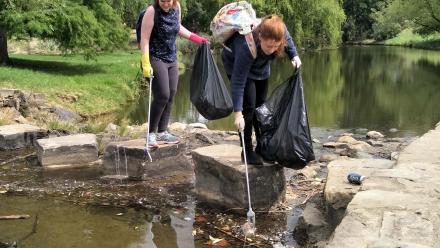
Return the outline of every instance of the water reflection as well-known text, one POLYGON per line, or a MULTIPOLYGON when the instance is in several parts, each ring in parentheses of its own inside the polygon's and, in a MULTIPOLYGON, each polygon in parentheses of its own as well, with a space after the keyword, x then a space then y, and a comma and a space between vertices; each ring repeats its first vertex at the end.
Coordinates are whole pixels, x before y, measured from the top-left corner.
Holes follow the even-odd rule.
MULTIPOLYGON (((438 107, 440 103, 440 52, 394 47, 348 47, 330 51, 309 52, 302 55, 303 64, 302 72, 309 115, 309 120, 312 127, 327 128, 367 128, 386 132, 391 128, 396 128, 403 131, 415 132, 421 134, 432 128, 440 119, 440 111, 438 107)), ((189 99, 189 88, 191 73, 190 69, 180 75, 180 81, 172 114, 172 120, 186 123, 197 122, 207 123, 210 128, 229 130, 234 130, 232 117, 209 122, 202 117, 191 103, 189 99)), ((292 74, 291 64, 283 58, 273 62, 270 83, 270 91, 292 74)), ((143 96, 139 101, 124 111, 124 117, 136 123, 146 122, 146 113, 147 99, 143 96)), ((184 61, 191 68, 192 58, 187 56, 184 61)), ((223 72, 222 63, 217 59, 219 69, 223 72)))
POLYGON ((52 199, 33 199, 25 197, 10 197, 0 196, 0 215, 27 214, 31 215, 31 219, 10 221, 3 221, 0 226, 0 242, 18 241, 18 247, 25 248, 44 248, 48 247, 67 248, 73 247, 92 248, 98 247, 139 248, 161 247, 174 248, 195 248, 192 232, 195 205, 193 200, 188 201, 184 211, 178 210, 171 211, 169 215, 170 220, 162 220, 156 215, 142 211, 127 209, 76 206, 52 199), (38 214, 38 221, 36 228, 36 232, 30 235, 33 229, 35 218, 38 214))

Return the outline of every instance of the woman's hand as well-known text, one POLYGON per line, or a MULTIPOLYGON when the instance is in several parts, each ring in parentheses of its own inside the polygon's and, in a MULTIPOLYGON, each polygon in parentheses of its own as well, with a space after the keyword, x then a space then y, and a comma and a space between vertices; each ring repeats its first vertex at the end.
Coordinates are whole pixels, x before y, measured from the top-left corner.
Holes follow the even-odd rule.
POLYGON ((143 76, 147 78, 151 78, 152 75, 153 77, 153 70, 151 66, 149 57, 149 53, 144 53, 146 54, 142 54, 141 59, 141 66, 143 74, 143 76))
POLYGON ((243 131, 245 127, 244 116, 243 118, 242 112, 234 112, 234 123, 237 129, 241 131, 243 131))
POLYGON ((299 57, 300 56, 296 56, 291 60, 293 61, 291 61, 294 68, 295 69, 299 69, 301 67, 302 63, 299 57))
POLYGON ((189 35, 189 40, 194 43, 199 44, 199 45, 204 43, 208 43, 208 39, 198 35, 194 33, 191 33, 190 37, 189 35))

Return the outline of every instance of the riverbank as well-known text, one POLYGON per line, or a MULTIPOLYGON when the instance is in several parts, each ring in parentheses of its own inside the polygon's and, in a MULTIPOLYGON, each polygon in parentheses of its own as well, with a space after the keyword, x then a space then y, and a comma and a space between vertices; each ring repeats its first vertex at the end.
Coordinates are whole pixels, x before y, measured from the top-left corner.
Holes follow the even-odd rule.
MULTIPOLYGON (((223 210, 196 203, 194 192, 194 178, 190 176, 175 176, 155 178, 147 178, 142 181, 110 181, 102 179, 102 166, 55 170, 45 169, 38 165, 37 156, 32 149, 10 152, 0 152, 0 158, 3 162, 0 168, 0 197, 7 202, 13 202, 26 196, 30 201, 37 199, 45 206, 53 200, 87 208, 94 208, 96 213, 109 213, 109 217, 128 215, 134 210, 141 216, 145 215, 151 223, 151 216, 156 216, 156 225, 162 225, 161 231, 156 230, 155 237, 166 237, 166 226, 172 225, 176 218, 187 225, 186 234, 191 233, 197 248, 215 240, 226 242, 234 247, 242 246, 244 242, 256 242, 257 247, 284 247, 275 244, 296 245, 296 240, 303 238, 300 234, 294 237, 293 233, 299 221, 303 209, 310 203, 321 206, 324 187, 326 180, 326 164, 335 159, 358 158, 380 158, 391 159, 392 154, 399 151, 409 142, 408 138, 390 138, 380 139, 380 135, 366 137, 366 130, 353 130, 355 133, 347 133, 343 130, 328 130, 315 137, 314 144, 315 153, 319 161, 311 162, 303 171, 286 170, 286 200, 281 204, 268 211, 256 211, 258 232, 252 241, 244 241, 241 231, 240 224, 245 222, 245 210, 223 210), (187 207, 188 201, 192 207, 187 207), (340 143, 336 149, 336 142, 340 143)), ((239 140, 237 133, 214 130, 210 130, 200 124, 187 125, 180 123, 170 124, 170 130, 181 138, 184 150, 179 158, 173 160, 174 164, 192 163, 191 151, 197 148, 214 144, 238 144, 239 140)), ((110 126, 105 131, 97 135, 103 147, 113 141, 130 139, 130 137, 118 135, 120 127, 110 126)), ((61 224, 57 224, 59 229, 68 228, 77 240, 91 239, 94 243, 99 237, 89 237, 76 230, 82 226, 69 225, 65 227, 61 224)), ((38 241, 39 233, 51 233, 51 228, 38 223, 38 231, 34 238, 26 241, 30 245, 38 241)), ((19 210, 24 213, 34 213, 33 205, 27 206, 25 201, 21 203, 19 210)), ((53 217, 41 214, 39 218, 41 223, 45 223, 49 220, 64 223, 61 219, 54 220, 53 217)), ((8 225, 5 230, 13 238, 12 233, 20 232, 8 225)), ((93 227, 88 226, 97 236, 105 235, 105 231, 99 231, 93 227)), ((137 219, 134 225, 142 231, 143 222, 137 219)), ((129 230, 121 230, 121 234, 130 234, 129 230)), ((28 223, 32 223, 36 217, 33 214, 28 223)), ((146 127, 130 127, 131 131, 146 127)), ((308 237, 304 237, 302 243, 308 243, 308 237)), ((51 132, 52 137, 60 135, 56 132, 51 132)), ((53 237, 58 244, 62 241, 53 237)), ((108 225, 104 222, 100 229, 108 225)), ((72 208, 62 204, 65 209, 72 208)), ((17 207, 11 209, 17 211, 17 207)))
POLYGON ((393 46, 399 46, 413 48, 431 50, 440 50, 440 34, 435 34, 427 36, 423 36, 416 34, 410 29, 405 29, 394 38, 383 41, 378 41, 370 39, 358 41, 350 41, 343 43, 346 45, 372 45, 393 46))
POLYGON ((135 99, 138 93, 138 89, 136 77, 139 71, 137 53, 123 52, 125 53, 104 54, 91 61, 85 61, 83 57, 78 55, 72 56, 50 55, 11 55, 13 66, 5 67, 0 67, 0 88, 8 88, 24 90, 32 92, 45 94, 48 102, 53 105, 58 105, 76 112, 81 115, 86 116, 91 116, 116 111, 120 109, 122 104, 126 103, 129 99, 135 99))

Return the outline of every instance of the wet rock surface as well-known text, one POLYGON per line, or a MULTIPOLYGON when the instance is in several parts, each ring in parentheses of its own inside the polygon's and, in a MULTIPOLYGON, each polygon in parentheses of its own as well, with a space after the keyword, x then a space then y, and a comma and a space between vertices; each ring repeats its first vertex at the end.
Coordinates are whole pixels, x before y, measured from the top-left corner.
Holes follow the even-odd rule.
MULTIPOLYGON (((246 169, 240 158, 241 147, 234 145, 215 145, 196 149, 192 151, 192 155, 195 166, 194 172, 196 180, 195 187, 198 198, 201 201, 231 209, 248 207, 248 200, 246 176, 246 169)), ((257 168, 252 165, 248 165, 249 183, 252 206, 256 208, 268 209, 284 200, 285 196, 285 184, 284 168, 274 164, 265 164, 262 168, 257 168)))
POLYGON ((14 124, 8 125, 0 126, 0 150, 9 150, 30 147, 36 146, 36 140, 42 138, 47 137, 48 134, 47 131, 39 127, 27 124, 14 124))
POLYGON ((182 174, 193 175, 193 169, 189 162, 183 162, 185 159, 183 156, 180 160, 175 158, 181 155, 185 149, 185 144, 178 144, 174 145, 170 144, 159 144, 159 148, 149 151, 146 148, 146 143, 145 139, 138 139, 134 140, 131 140, 119 142, 112 142, 107 147, 104 156, 104 173, 107 175, 125 175, 133 179, 140 179, 156 177, 162 177, 182 174), (150 155, 152 160, 150 163, 148 152, 150 155), (182 163, 177 163, 177 161, 181 161, 182 163))
POLYGON ((44 167, 68 167, 88 164, 94 162, 98 159, 98 150, 97 146, 96 135, 92 134, 75 134, 77 135, 72 135, 42 139, 37 140, 37 154, 40 164, 44 167))

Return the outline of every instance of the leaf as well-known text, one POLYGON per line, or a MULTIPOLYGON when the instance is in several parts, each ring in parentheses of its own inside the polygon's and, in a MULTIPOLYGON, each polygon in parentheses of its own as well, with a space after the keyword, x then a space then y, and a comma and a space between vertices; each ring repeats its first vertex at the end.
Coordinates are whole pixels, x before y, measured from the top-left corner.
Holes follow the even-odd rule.
POLYGON ((223 239, 215 238, 209 235, 210 240, 204 243, 204 244, 212 246, 225 247, 226 247, 230 246, 229 242, 227 240, 223 239))
POLYGON ((203 223, 207 222, 207 219, 205 217, 201 216, 197 216, 195 219, 195 222, 198 223, 203 223))

